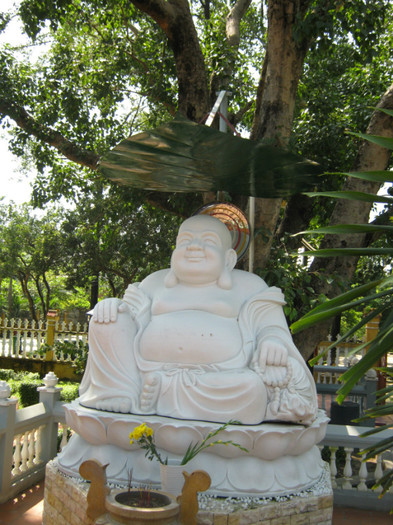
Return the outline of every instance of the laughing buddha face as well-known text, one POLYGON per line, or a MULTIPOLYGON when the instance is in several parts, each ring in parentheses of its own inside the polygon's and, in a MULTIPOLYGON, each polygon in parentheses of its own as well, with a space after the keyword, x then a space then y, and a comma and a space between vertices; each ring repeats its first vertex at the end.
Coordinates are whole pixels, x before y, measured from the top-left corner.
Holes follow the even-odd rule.
MULTIPOLYGON (((229 273, 235 266, 237 257, 235 252, 231 247, 231 236, 226 226, 219 220, 207 215, 197 215, 186 220, 180 227, 176 243, 176 247, 172 255, 171 267, 179 283, 195 285, 207 285, 215 283, 227 283, 229 273)), ((226 284, 220 287, 227 288, 231 287, 226 284)))

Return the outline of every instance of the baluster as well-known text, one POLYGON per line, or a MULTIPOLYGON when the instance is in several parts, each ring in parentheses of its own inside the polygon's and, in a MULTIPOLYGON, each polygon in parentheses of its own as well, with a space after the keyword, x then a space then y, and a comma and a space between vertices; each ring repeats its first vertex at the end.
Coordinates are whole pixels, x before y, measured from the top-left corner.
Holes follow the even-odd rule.
POLYGON ((17 356, 19 356, 20 351, 21 347, 21 341, 22 323, 22 319, 18 319, 17 322, 17 326, 16 324, 17 330, 16 335, 15 354, 17 356))
POLYGON ((78 321, 76 324, 76 340, 78 343, 81 338, 81 325, 78 321))
POLYGON ((326 394, 322 393, 321 398, 321 408, 322 410, 326 410, 326 394))
MULTIPOLYGON (((380 455, 378 455, 376 459, 375 479, 377 481, 378 481, 382 478, 383 474, 382 456, 380 455)), ((374 491, 379 493, 383 490, 381 486, 378 486, 374 491)))
POLYGON ((359 471, 359 483, 357 489, 359 491, 367 491, 368 489, 366 483, 368 475, 367 464, 364 460, 365 459, 365 455, 363 455, 361 459, 361 465, 359 471))
POLYGON ((4 358, 6 355, 6 345, 7 339, 6 341, 7 329, 7 323, 8 319, 4 317, 4 321, 2 326, 3 330, 2 337, 2 350, 1 354, 4 358))
POLYGON ((33 330, 32 327, 30 333, 29 347, 29 351, 34 358, 35 352, 35 345, 34 345, 36 334, 33 330))
POLYGON ((25 432, 23 436, 23 441, 21 453, 21 462, 20 471, 24 473, 27 469, 28 451, 28 432, 25 432))
MULTIPOLYGON (((41 346, 45 343, 46 325, 44 321, 40 319, 38 322, 37 341, 37 351, 39 350, 41 346)), ((42 359, 46 358, 42 355, 42 359)))
POLYGON ((34 344, 36 335, 35 330, 36 321, 34 320, 31 321, 30 329, 30 333, 29 350, 32 356, 34 356, 35 352, 35 346, 34 344))
POLYGON ((27 356, 27 347, 28 327, 29 323, 28 319, 25 319, 23 323, 23 327, 22 346, 22 355, 25 359, 27 356))
POLYGON ((15 357, 14 346, 14 335, 15 319, 12 318, 10 321, 10 329, 11 327, 10 333, 10 337, 9 342, 10 340, 9 352, 9 356, 14 357, 15 357))
POLYGON ((63 344, 65 340, 65 336, 66 324, 63 320, 60 325, 58 330, 57 337, 63 344))
POLYGON ((20 474, 21 470, 20 471, 21 457, 21 435, 16 435, 14 441, 14 448, 13 461, 14 467, 11 472, 13 476, 20 474))
POLYGON ((34 429, 30 432, 29 436, 28 453, 28 458, 27 465, 28 469, 30 469, 34 466, 35 448, 35 431, 34 429))
POLYGON ((337 483, 336 478, 337 474, 336 459, 336 453, 338 449, 337 447, 331 447, 330 449, 331 453, 330 462, 330 468, 331 484, 333 489, 337 487, 337 483))
POLYGON ((348 355, 349 349, 350 348, 346 347, 344 349, 344 364, 345 366, 349 366, 349 360, 348 355))
POLYGON ((67 433, 68 428, 67 425, 63 424, 61 424, 61 427, 63 432, 62 437, 59 448, 61 452, 65 446, 66 446, 68 442, 67 433))
POLYGON ((336 348, 336 365, 338 366, 342 366, 342 359, 343 361, 342 353, 343 349, 342 345, 337 345, 336 348))
POLYGON ((41 463, 43 461, 42 458, 42 437, 44 426, 45 425, 41 425, 37 430, 36 435, 35 452, 35 456, 34 463, 37 464, 41 463))
POLYGON ((352 490, 352 474, 351 455, 353 451, 353 448, 347 447, 344 448, 344 449, 346 453, 345 463, 344 472, 343 470, 344 476, 343 489, 352 490))
MULTIPOLYGON (((331 366, 332 362, 332 358, 331 351, 333 350, 329 350, 327 357, 326 364, 327 366, 331 366)), ((326 372, 326 376, 325 383, 330 384, 332 383, 332 376, 331 372, 326 372)))

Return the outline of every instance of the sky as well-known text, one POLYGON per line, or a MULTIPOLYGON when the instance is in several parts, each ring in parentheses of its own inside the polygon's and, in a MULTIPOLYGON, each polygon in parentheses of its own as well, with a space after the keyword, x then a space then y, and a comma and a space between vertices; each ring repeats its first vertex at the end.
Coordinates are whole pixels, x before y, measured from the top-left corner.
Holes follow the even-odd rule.
MULTIPOLYGON (((0 197, 4 197, 3 202, 7 203, 12 200, 17 204, 21 204, 30 200, 31 190, 31 184, 34 178, 34 174, 22 170, 20 160, 8 150, 8 139, 6 130, 0 129, 0 197)), ((21 32, 18 26, 14 24, 6 31, 4 37, 0 36, 0 44, 5 39, 8 41, 12 39, 12 43, 19 43, 21 40, 21 32)), ((19 0, 1 0, 1 10, 7 10, 13 7, 13 3, 18 4, 19 0)))
POLYGON ((8 151, 8 142, 5 137, 0 135, 1 182, 0 187, 0 197, 4 197, 3 202, 9 203, 12 199, 16 204, 21 204, 30 200, 31 192, 31 183, 34 178, 34 175, 25 171, 21 171, 21 166, 18 158, 8 151))

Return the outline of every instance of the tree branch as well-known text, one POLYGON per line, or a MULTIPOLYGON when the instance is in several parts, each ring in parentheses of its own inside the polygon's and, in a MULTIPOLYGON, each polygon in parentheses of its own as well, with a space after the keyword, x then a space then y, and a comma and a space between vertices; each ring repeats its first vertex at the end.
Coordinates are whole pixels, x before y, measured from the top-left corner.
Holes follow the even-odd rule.
POLYGON ((0 115, 10 117, 22 129, 31 135, 44 142, 52 146, 68 159, 80 165, 96 170, 99 157, 97 154, 91 151, 85 150, 67 139, 60 133, 39 123, 21 106, 7 102, 3 97, 0 97, 0 115))
POLYGON ((144 12, 148 15, 158 24, 168 37, 170 37, 172 32, 172 23, 175 17, 175 10, 173 4, 183 4, 183 1, 171 2, 167 2, 163 0, 131 0, 132 3, 140 10, 144 12))
POLYGON ((227 16, 226 21, 226 32, 228 44, 232 47, 238 47, 240 42, 240 23, 250 4, 252 0, 237 0, 237 1, 227 16))

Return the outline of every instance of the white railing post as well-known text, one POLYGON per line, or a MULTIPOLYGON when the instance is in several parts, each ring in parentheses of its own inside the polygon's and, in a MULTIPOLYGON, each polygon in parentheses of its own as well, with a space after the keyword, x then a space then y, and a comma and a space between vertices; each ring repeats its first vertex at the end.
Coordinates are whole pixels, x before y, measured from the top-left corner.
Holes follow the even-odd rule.
MULTIPOLYGON (((44 387, 38 387, 39 395, 39 401, 43 403, 48 413, 53 415, 55 404, 59 401, 62 388, 56 386, 59 380, 53 372, 49 372, 43 379, 44 387)), ((42 458, 45 463, 57 455, 57 444, 58 422, 51 422, 44 426, 40 434, 41 441, 39 445, 42 452, 42 458)))
POLYGON ((17 399, 8 397, 11 391, 9 385, 4 381, 0 381, 0 503, 7 501, 11 485, 11 473, 13 461, 13 446, 15 422, 17 399))

